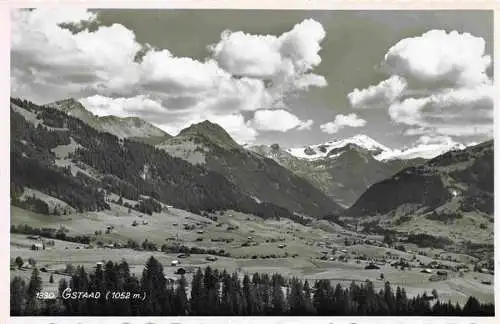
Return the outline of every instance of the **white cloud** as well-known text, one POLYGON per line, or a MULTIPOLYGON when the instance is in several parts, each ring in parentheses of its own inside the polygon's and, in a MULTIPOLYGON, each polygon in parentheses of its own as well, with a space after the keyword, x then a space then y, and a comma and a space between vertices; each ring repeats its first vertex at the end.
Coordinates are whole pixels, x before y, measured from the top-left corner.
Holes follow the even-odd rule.
POLYGON ((251 125, 257 130, 272 131, 276 131, 285 132, 296 128, 299 130, 303 130, 308 129, 312 126, 313 122, 312 120, 303 121, 293 114, 285 110, 281 109, 277 109, 273 110, 264 109, 256 111, 253 118, 249 123, 251 125))
POLYGON ((134 33, 119 24, 103 26, 93 32, 86 30, 73 34, 67 29, 60 27, 60 23, 78 23, 82 21, 94 21, 97 16, 85 10, 76 8, 65 8, 64 10, 38 9, 30 11, 24 10, 12 10, 11 64, 14 81, 23 85, 15 85, 14 89, 23 90, 28 93, 13 94, 25 96, 31 95, 41 99, 52 94, 69 96, 78 95, 84 92, 97 92, 104 93, 127 92, 137 80, 137 65, 133 60, 141 45, 136 42, 134 33))
POLYGON ((400 41, 388 50, 381 65, 383 69, 391 75, 388 79, 362 90, 356 89, 349 94, 348 98, 353 108, 369 108, 386 107, 392 122, 410 127, 405 131, 406 135, 437 135, 466 137, 471 136, 491 136, 493 132, 493 98, 494 90, 492 81, 485 72, 491 63, 491 57, 485 54, 485 42, 483 38, 475 37, 467 33, 461 34, 455 31, 448 33, 441 30, 432 30, 417 37, 406 38, 400 41))
POLYGON ((99 95, 95 95, 80 99, 81 103, 94 114, 99 116, 114 115, 120 117, 126 117, 134 115, 141 115, 146 120, 151 119, 147 116, 153 116, 160 114, 165 114, 169 112, 166 109, 162 107, 160 103, 144 95, 139 95, 135 97, 125 98, 111 98, 99 95))
POLYGON ((418 127, 413 133, 423 132, 424 133, 429 132, 444 135, 466 136, 475 135, 488 135, 492 134, 493 126, 493 108, 494 96, 493 87, 486 85, 477 87, 452 89, 438 92, 426 97, 418 98, 409 98, 402 101, 393 103, 389 108, 389 116, 397 123, 418 127))
POLYGON ((356 128, 365 126, 367 122, 363 118, 359 118, 356 114, 352 113, 351 114, 345 115, 340 114, 336 116, 333 122, 330 122, 320 125, 320 129, 324 132, 329 134, 333 134, 338 132, 343 128, 347 127, 351 127, 356 128))
POLYGON ((326 34, 321 24, 310 18, 294 26, 292 30, 284 33, 278 37, 273 35, 254 35, 241 32, 226 31, 222 33, 220 42, 209 46, 214 58, 222 68, 233 75, 262 79, 273 85, 267 90, 276 97, 274 101, 279 101, 283 96, 294 91, 307 89, 312 86, 323 87, 327 85, 325 78, 309 72, 321 63, 319 52, 321 48, 320 44, 326 34))
POLYGON ((435 86, 444 85, 451 87, 473 86, 489 82, 486 71, 491 63, 491 57, 485 54, 485 42, 483 38, 473 36, 467 32, 462 34, 455 31, 448 33, 443 30, 431 30, 417 37, 406 38, 400 41, 389 49, 384 58, 382 65, 390 74, 398 75, 412 81, 419 82, 427 86, 435 86))
POLYGON ((407 83, 405 79, 395 75, 375 85, 369 86, 368 88, 360 90, 356 88, 350 93, 347 96, 350 103, 353 108, 358 108, 387 107, 387 104, 390 103, 399 98, 407 86, 407 83))
MULTIPOLYGON (((134 32, 119 24, 98 27, 92 32, 84 28, 82 22, 95 22, 99 18, 85 9, 63 9, 51 9, 19 10, 12 13, 11 80, 11 94, 41 103, 72 97, 80 98, 93 113, 141 117, 166 130, 178 129, 182 125, 191 123, 198 118, 214 118, 227 123, 231 134, 243 138, 255 138, 258 130, 262 131, 274 127, 249 128, 240 115, 244 111, 256 111, 262 108, 286 107, 285 102, 286 97, 299 91, 306 91, 311 87, 324 87, 327 83, 324 77, 312 73, 313 69, 321 63, 320 44, 326 35, 322 25, 312 19, 305 20, 280 36, 266 35, 252 35, 241 32, 224 32, 219 41, 210 46, 212 55, 201 61, 186 57, 177 57, 167 49, 153 49, 147 44, 138 44, 134 32), (60 26, 62 22, 80 26, 80 31, 74 32, 60 26), (135 60, 138 52, 146 50, 140 61, 135 60), (242 133, 238 135, 238 127, 243 127, 242 133)), ((308 129, 312 122, 289 118, 288 123, 297 124, 291 128, 308 129)))

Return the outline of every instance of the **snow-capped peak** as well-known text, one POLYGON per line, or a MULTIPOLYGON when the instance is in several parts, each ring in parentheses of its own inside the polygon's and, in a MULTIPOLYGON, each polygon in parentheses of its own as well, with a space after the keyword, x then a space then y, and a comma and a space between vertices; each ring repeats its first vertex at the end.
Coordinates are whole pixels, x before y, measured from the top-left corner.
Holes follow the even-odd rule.
POLYGON ((354 144, 364 149, 371 151, 386 151, 391 149, 379 143, 368 136, 361 134, 345 139, 335 140, 331 140, 326 143, 326 145, 330 145, 331 149, 344 147, 349 144, 354 144))
POLYGON ((332 150, 344 148, 350 144, 366 150, 378 153, 386 151, 392 151, 389 148, 377 142, 371 138, 365 135, 356 135, 352 137, 344 139, 333 139, 325 143, 321 144, 312 145, 304 147, 287 149, 286 151, 292 155, 298 158, 310 160, 314 160, 327 157, 332 150))
POLYGON ((384 151, 373 157, 380 161, 385 161, 399 159, 404 160, 418 158, 431 159, 437 156, 445 153, 452 150, 462 150, 466 148, 466 146, 460 143, 431 143, 425 144, 421 143, 409 148, 405 148, 401 150, 384 151))

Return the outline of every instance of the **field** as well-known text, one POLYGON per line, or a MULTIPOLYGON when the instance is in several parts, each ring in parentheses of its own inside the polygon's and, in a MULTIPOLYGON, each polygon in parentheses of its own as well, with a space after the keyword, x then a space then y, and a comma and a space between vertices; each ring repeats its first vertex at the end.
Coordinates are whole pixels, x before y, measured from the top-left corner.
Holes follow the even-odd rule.
MULTIPOLYGON (((419 262, 428 263, 434 260, 431 256, 440 255, 446 260, 447 254, 437 249, 418 249, 414 246, 406 247, 410 252, 404 252, 386 247, 363 244, 344 246, 345 239, 381 241, 381 237, 364 235, 346 230, 338 226, 317 222, 310 226, 303 226, 288 220, 265 220, 235 212, 218 213, 216 221, 178 209, 170 208, 164 212, 146 215, 112 203, 112 211, 55 216, 38 214, 15 207, 11 209, 11 225, 25 224, 34 227, 66 228, 68 236, 85 235, 92 236, 92 249, 84 244, 55 240, 55 246, 49 246, 44 250, 29 249, 36 241, 23 234, 11 234, 11 259, 20 256, 26 261, 30 258, 36 260, 38 266, 47 268, 49 272, 41 272, 45 290, 57 291, 57 284, 67 264, 82 265, 91 270, 100 261, 127 259, 133 273, 140 276, 147 259, 152 255, 164 264, 166 277, 178 278, 174 273, 179 266, 188 270, 187 279, 191 280, 190 270, 207 266, 250 274, 256 272, 280 273, 285 276, 295 276, 313 281, 317 279, 329 279, 335 284, 349 285, 353 280, 360 282, 371 279, 377 289, 382 288, 385 281, 404 287, 410 296, 425 293, 429 294, 436 288, 441 299, 464 304, 469 295, 485 302, 494 302, 493 285, 484 285, 481 281, 494 281, 491 274, 471 272, 460 273, 451 271, 446 280, 429 281, 431 274, 421 273, 419 262), (217 257, 217 261, 206 261, 207 254, 193 254, 179 260, 176 254, 170 254, 159 251, 143 251, 126 248, 116 249, 96 246, 95 242, 100 241, 104 244, 126 243, 130 238, 140 244, 146 239, 160 246, 165 243, 169 245, 177 244, 208 249, 225 250, 231 257, 217 257), (402 258, 411 262, 411 269, 397 269, 389 264, 402 258), (386 260, 377 263, 380 269, 364 270, 370 260, 386 260), (54 284, 49 284, 49 275, 55 270, 62 271, 54 274, 54 284), (417 251, 424 251, 430 256, 414 255, 417 251), (170 265, 173 260, 181 261, 177 267, 170 265), (108 226, 113 227, 109 234, 105 232, 108 226), (379 280, 382 272, 385 280, 379 280), (135 220, 138 226, 131 226, 135 220), (319 259, 326 254, 326 260, 319 259), (339 262, 339 256, 346 259, 339 262), (98 236, 95 231, 102 231, 98 236)), ((11 276, 20 275, 28 280, 32 269, 11 267, 11 276)), ((470 256, 451 254, 452 259, 469 266, 476 259, 470 256)), ((452 261, 439 260, 440 264, 455 265, 459 264, 452 261)))

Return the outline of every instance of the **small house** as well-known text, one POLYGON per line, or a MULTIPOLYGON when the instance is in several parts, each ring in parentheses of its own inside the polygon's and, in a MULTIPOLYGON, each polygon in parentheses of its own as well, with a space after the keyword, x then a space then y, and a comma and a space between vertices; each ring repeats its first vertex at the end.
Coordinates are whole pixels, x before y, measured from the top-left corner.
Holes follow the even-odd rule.
POLYGON ((179 262, 178 260, 174 260, 171 262, 171 266, 176 266, 180 263, 179 262))
POLYGON ((428 268, 424 269, 420 272, 422 273, 426 273, 428 274, 432 273, 432 270, 430 269, 426 269, 428 268))
POLYGON ((211 261, 216 261, 217 259, 217 257, 213 255, 210 255, 206 257, 206 260, 211 261))
POLYGON ((380 267, 373 263, 368 264, 370 265, 365 266, 365 269, 368 270, 380 269, 380 267))
POLYGON ((39 243, 36 243, 31 245, 31 250, 42 250, 43 248, 43 244, 39 243))

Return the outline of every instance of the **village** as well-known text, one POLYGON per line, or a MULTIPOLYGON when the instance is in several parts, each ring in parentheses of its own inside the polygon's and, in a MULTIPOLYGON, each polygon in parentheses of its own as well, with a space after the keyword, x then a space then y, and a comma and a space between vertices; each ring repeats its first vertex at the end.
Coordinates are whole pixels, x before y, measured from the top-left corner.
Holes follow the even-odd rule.
MULTIPOLYGON (((256 217, 234 212, 220 213, 210 218, 171 208, 164 212, 146 216, 139 213, 123 213, 119 208, 113 213, 95 213, 88 215, 86 220, 70 217, 53 227, 53 239, 37 234, 23 234, 15 231, 11 236, 11 273, 28 278, 33 267, 38 267, 42 274, 42 280, 56 292, 59 278, 69 277, 77 266, 81 265, 88 269, 96 269, 109 260, 119 261, 125 259, 131 267, 139 277, 148 256, 152 255, 163 263, 167 280, 174 283, 184 275, 189 281, 196 269, 209 266, 222 270, 235 271, 240 274, 256 272, 280 273, 309 280, 328 279, 335 283, 374 281, 375 287, 382 287, 385 281, 405 287, 409 294, 429 293, 435 288, 442 297, 459 303, 464 302, 469 295, 477 296, 480 300, 493 301, 493 269, 488 269, 487 263, 472 256, 447 252, 441 249, 421 248, 413 244, 403 243, 404 239, 388 244, 382 235, 371 235, 321 222, 312 227, 300 225, 288 220, 263 220, 256 217)), ((40 215, 14 209, 13 225, 18 224, 17 231, 24 225, 35 226, 40 215)))

